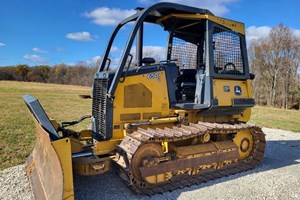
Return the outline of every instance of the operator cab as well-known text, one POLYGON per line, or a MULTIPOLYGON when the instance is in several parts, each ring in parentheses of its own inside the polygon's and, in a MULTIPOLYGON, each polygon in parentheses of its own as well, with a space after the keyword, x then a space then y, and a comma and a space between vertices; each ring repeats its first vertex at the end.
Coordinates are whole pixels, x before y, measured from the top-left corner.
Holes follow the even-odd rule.
POLYGON ((138 8, 136 14, 122 21, 115 29, 109 42, 100 67, 99 72, 108 70, 110 62, 108 56, 113 45, 112 44, 121 27, 130 22, 135 22, 117 67, 114 72, 110 72, 110 80, 107 93, 109 97, 113 97, 115 91, 118 84, 119 80, 124 80, 130 74, 155 71, 155 69, 165 71, 168 81, 169 99, 171 108, 193 109, 204 109, 218 106, 218 100, 214 97, 213 86, 215 79, 239 80, 246 80, 250 78, 247 59, 245 37, 244 33, 245 29, 243 24, 238 22, 216 17, 209 11, 205 9, 200 9, 169 3, 158 3, 152 8, 144 9, 138 8), (143 57, 144 34, 150 34, 144 31, 144 24, 159 24, 168 35, 168 41, 166 49, 166 57, 165 61, 160 61, 148 56, 143 57), (136 42, 135 56, 131 55, 134 41, 136 42))
POLYGON ((219 25, 212 20, 209 20, 208 15, 180 15, 172 14, 162 19, 161 23, 170 34, 169 38, 167 56, 167 60, 174 60, 178 68, 178 76, 175 82, 177 87, 176 92, 176 103, 172 105, 179 108, 202 109, 218 103, 213 99, 212 84, 212 79, 225 79, 244 80, 248 79, 248 64, 246 58, 246 50, 245 46, 244 35, 235 31, 219 25))

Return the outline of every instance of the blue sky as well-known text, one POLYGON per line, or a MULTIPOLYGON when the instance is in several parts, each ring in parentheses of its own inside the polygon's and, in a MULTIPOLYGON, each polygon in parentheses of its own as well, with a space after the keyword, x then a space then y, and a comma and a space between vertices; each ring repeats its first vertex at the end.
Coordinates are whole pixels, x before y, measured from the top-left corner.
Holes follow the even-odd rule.
MULTIPOLYGON (((43 64, 54 65, 61 63, 71 64, 75 64, 79 62, 85 62, 89 64, 95 63, 101 56, 116 23, 136 11, 132 10, 137 7, 147 7, 158 0, 134 0, 130 1, 118 0, 4 0, 0 0, 0 66, 23 64, 27 64, 31 66, 43 64)), ((187 5, 209 9, 216 15, 245 23, 247 32, 247 39, 248 43, 253 39, 267 35, 272 27, 282 23, 291 28, 296 35, 300 37, 300 14, 299 10, 300 6, 300 1, 296 0, 275 0, 271 1, 263 0, 174 0, 170 2, 182 3, 187 5)), ((150 25, 149 31, 146 35, 148 39, 145 44, 147 49, 151 49, 160 54, 164 51, 164 47, 166 43, 165 35, 157 37, 153 37, 153 35, 159 35, 156 27, 153 31, 150 25)), ((120 43, 130 31, 130 27, 127 27, 122 30, 121 38, 114 45, 112 56, 117 59, 122 51, 122 46, 120 43)))

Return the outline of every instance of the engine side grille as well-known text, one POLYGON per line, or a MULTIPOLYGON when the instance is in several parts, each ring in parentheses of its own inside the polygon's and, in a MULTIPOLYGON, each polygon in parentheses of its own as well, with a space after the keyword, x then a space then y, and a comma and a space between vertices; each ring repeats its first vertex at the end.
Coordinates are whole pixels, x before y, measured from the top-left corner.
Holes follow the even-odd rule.
POLYGON ((96 79, 94 80, 93 93, 92 113, 92 115, 95 120, 96 125, 95 123, 96 130, 93 131, 99 134, 103 137, 105 137, 106 133, 106 100, 108 80, 107 78, 103 78, 101 79, 96 79))

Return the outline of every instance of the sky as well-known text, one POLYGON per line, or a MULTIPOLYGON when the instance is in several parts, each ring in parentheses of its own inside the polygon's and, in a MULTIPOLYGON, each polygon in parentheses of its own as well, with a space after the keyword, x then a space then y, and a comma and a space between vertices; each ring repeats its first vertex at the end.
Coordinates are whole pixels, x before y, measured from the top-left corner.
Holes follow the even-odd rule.
MULTIPOLYGON (((94 64, 103 54, 109 38, 117 23, 126 17, 134 13, 134 9, 138 7, 147 7, 154 3, 161 1, 159 0, 132 0, 130 1, 120 0, 6 0, 0 0, 0 66, 8 66, 22 64, 26 64, 30 66, 40 65, 44 64, 53 66, 62 63, 73 65, 77 63, 82 62, 89 64, 94 64)), ((215 15, 226 18, 245 23, 247 41, 248 45, 254 39, 268 35, 272 27, 282 23, 292 29, 295 34, 300 37, 300 11, 300 0, 196 0, 170 0, 170 2, 178 3, 196 7, 208 9, 215 15)), ((147 25, 145 36, 147 40, 144 44, 146 49, 152 50, 159 54, 164 54, 165 47, 167 39, 167 34, 152 25, 147 25)), ((121 30, 121 34, 113 45, 111 56, 115 59, 119 58, 130 31, 131 25, 128 25, 121 30)))

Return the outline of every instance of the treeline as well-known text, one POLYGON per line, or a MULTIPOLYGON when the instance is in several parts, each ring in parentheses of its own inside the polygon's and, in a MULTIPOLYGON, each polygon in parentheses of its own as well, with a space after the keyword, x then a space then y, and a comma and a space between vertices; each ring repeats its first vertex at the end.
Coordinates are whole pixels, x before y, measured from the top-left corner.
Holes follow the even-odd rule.
POLYGON ((78 64, 74 66, 69 66, 65 64, 60 64, 52 67, 47 65, 41 65, 30 67, 26 65, 21 65, 4 67, 0 67, 0 80, 24 81, 33 82, 50 83, 75 85, 92 86, 93 80, 94 75, 97 69, 94 67, 87 66, 83 64, 78 64))
POLYGON ((300 38, 295 35, 293 31, 284 25, 280 24, 272 29, 267 37, 258 39, 251 42, 249 49, 249 54, 251 69, 255 74, 257 76, 253 82, 254 94, 257 104, 288 109, 299 109, 300 101, 300 76, 299 72, 300 68, 300 38))

